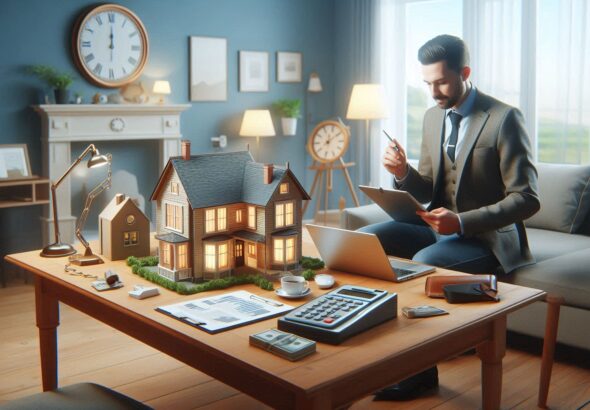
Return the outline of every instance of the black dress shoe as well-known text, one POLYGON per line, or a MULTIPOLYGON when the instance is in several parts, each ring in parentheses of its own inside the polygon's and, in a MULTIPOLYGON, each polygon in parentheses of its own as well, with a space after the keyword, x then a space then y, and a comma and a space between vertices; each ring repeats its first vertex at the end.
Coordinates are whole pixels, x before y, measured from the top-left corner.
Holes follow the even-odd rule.
POLYGON ((416 398, 427 391, 438 387, 438 372, 437 367, 433 367, 406 379, 398 383, 381 390, 375 393, 374 401, 397 401, 410 400, 416 398))

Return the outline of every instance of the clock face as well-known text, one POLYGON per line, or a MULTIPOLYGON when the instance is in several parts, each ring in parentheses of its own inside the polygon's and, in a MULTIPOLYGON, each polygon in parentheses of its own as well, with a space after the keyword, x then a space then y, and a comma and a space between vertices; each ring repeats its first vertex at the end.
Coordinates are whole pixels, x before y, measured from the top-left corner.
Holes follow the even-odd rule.
POLYGON ((310 135, 308 142, 308 150, 315 160, 326 163, 335 161, 341 157, 347 150, 349 143, 349 133, 345 126, 335 121, 324 121, 317 125, 310 135))
POLYGON ((148 40, 146 31, 142 23, 136 15, 124 7, 112 4, 107 4, 93 9, 88 13, 84 15, 74 30, 73 41, 73 47, 74 59, 84 75, 94 84, 105 87, 119 87, 135 80, 142 72, 148 57, 148 40))

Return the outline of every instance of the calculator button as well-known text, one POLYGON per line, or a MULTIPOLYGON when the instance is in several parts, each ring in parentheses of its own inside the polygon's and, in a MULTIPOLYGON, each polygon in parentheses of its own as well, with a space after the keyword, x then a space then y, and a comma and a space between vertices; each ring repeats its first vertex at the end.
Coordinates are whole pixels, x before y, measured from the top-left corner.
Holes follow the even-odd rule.
POLYGON ((331 323, 335 320, 333 318, 329 317, 327 318, 326 318, 322 321, 325 323, 331 323))

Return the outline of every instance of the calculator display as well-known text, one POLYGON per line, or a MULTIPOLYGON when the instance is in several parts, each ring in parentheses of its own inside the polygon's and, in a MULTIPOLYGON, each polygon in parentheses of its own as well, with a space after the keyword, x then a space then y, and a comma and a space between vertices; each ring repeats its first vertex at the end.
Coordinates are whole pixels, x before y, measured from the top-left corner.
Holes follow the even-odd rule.
POLYGON ((375 297, 375 293, 370 293, 354 289, 346 288, 342 289, 337 293, 340 295, 344 295, 361 298, 367 299, 371 299, 375 297))

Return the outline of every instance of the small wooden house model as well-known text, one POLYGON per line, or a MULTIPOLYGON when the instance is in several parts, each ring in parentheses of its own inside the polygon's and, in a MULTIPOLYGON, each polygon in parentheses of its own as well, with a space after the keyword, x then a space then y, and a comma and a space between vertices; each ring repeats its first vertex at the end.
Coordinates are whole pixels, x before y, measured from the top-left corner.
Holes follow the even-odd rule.
POLYGON ((127 197, 123 194, 117 194, 99 215, 99 243, 100 249, 99 253, 112 260, 120 260, 125 259, 130 256, 142 257, 150 255, 150 223, 148 218, 131 198, 127 197))
POLYGON ((229 276, 233 272, 255 270, 264 272, 291 269, 297 266, 301 257, 302 233, 302 201, 310 198, 289 168, 256 163, 248 151, 197 155, 190 156, 190 143, 182 141, 182 156, 170 158, 160 177, 151 198, 157 204, 156 229, 159 252, 159 274, 174 281, 211 279, 229 276))

